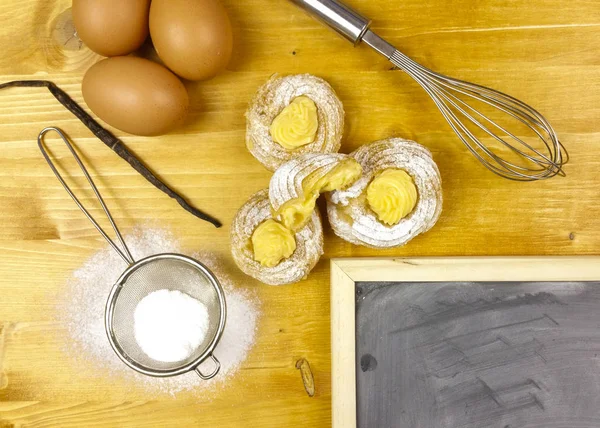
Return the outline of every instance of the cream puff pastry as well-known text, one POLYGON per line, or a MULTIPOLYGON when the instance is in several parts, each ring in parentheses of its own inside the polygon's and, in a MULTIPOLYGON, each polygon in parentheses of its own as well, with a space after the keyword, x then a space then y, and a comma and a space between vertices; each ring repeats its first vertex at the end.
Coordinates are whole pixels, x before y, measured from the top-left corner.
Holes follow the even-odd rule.
POLYGON ((258 90, 246 113, 247 124, 246 137, 246 145, 251 154, 268 169, 274 171, 282 164, 300 155, 307 153, 333 153, 339 150, 344 129, 344 110, 341 102, 329 84, 321 78, 308 74, 282 76, 275 75, 258 90))
POLYGON ((416 236, 427 231, 437 222, 442 210, 442 194, 440 173, 429 151, 418 143, 398 138, 391 138, 362 146, 350 155, 362 166, 362 175, 349 189, 332 192, 328 198, 328 214, 331 226, 337 235, 354 244, 375 248, 389 248, 403 245, 416 236))
POLYGON ((345 154, 333 153, 328 154, 308 153, 295 158, 279 167, 271 178, 269 189, 269 197, 273 212, 273 217, 291 230, 298 230, 307 222, 315 208, 316 201, 321 193, 347 188, 361 176, 362 170, 361 165, 353 158, 345 154))
POLYGON ((231 245, 233 258, 239 268, 248 275, 266 284, 277 285, 293 283, 305 278, 316 264, 323 253, 323 233, 320 215, 317 210, 312 211, 306 223, 295 231, 291 231, 273 218, 271 205, 269 201, 268 190, 264 189, 252 196, 240 209, 233 220, 231 228, 231 245))

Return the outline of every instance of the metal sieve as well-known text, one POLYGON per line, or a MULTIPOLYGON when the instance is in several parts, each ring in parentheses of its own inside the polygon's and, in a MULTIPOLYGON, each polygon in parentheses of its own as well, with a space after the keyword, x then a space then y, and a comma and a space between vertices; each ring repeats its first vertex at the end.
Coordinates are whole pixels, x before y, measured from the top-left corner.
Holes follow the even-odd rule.
POLYGON ((101 195, 70 141, 60 129, 53 127, 42 129, 38 137, 38 146, 53 172, 73 200, 109 244, 129 266, 114 285, 107 300, 105 312, 105 328, 111 346, 121 360, 131 368, 143 374, 159 377, 166 377, 182 374, 193 370, 203 379, 208 380, 215 376, 221 367, 213 352, 224 330, 226 315, 226 305, 223 290, 214 274, 203 264, 187 256, 169 253, 153 255, 135 262, 101 195), (184 360, 173 362, 164 362, 155 360, 147 356, 142 350, 135 339, 134 322, 134 312, 141 299, 153 292, 165 288, 182 292, 204 304, 208 312, 208 329, 203 342, 184 360), (44 135, 50 131, 56 131, 65 143, 81 169, 106 215, 122 248, 113 241, 85 208, 66 183, 50 158, 43 144, 44 135), (203 374, 198 366, 209 357, 213 362, 213 370, 208 374, 203 374))

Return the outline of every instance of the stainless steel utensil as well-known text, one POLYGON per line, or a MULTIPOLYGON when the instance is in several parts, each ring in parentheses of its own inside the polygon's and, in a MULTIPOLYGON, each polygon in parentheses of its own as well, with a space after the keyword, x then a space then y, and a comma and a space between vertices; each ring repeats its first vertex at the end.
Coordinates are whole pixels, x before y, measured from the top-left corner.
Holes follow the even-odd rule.
POLYGON ((427 92, 457 135, 476 158, 489 170, 505 178, 520 181, 532 181, 550 178, 556 175, 565 175, 562 168, 568 161, 568 154, 549 123, 538 111, 521 101, 501 92, 475 84, 452 78, 435 72, 415 62, 400 52, 396 48, 369 29, 371 21, 337 0, 291 0, 356 45, 364 42, 410 76, 427 92), (508 126, 490 117, 491 113, 500 114, 503 121, 510 120, 513 131, 507 130, 508 126), (528 138, 517 136, 523 132, 531 133, 528 138))
POLYGON ((109 244, 129 266, 113 286, 107 301, 105 313, 105 326, 108 338, 113 349, 121 360, 132 369, 144 374, 157 377, 167 377, 181 374, 194 370, 203 379, 207 380, 215 376, 220 368, 220 363, 212 353, 220 339, 225 326, 226 314, 226 305, 224 293, 215 275, 203 264, 187 256, 168 253, 155 255, 135 261, 96 186, 69 140, 59 128, 50 127, 42 130, 38 137, 38 146, 53 172, 72 199, 109 244), (162 362, 151 359, 142 350, 136 341, 134 333, 134 312, 139 301, 152 292, 166 288, 182 292, 200 301, 206 306, 209 316, 209 325, 205 339, 185 360, 174 362, 162 362), (92 189, 107 217, 119 241, 121 248, 112 240, 82 204, 62 177, 49 156, 43 142, 45 134, 51 131, 57 132, 69 149, 92 189), (208 358, 212 359, 214 366, 213 371, 204 375, 199 368, 200 364, 208 358))

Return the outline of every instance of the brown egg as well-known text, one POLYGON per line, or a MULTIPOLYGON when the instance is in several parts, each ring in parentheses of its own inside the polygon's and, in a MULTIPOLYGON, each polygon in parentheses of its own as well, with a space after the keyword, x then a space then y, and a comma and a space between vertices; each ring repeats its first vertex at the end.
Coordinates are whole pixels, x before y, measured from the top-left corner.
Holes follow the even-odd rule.
POLYGON ((191 80, 202 80, 209 79, 225 69, 231 57, 233 40, 230 20, 225 9, 218 0, 153 0, 150 9, 150 34, 157 53, 166 66, 181 77, 191 80))
POLYGON ((114 56, 125 55, 134 51, 140 47, 147 37, 149 30, 148 21, 150 0, 73 0, 72 7, 73 21, 79 37, 92 51, 104 56, 114 56))
POLYGON ((85 75, 82 84, 83 97, 88 106, 97 116, 110 125, 123 131, 137 135, 157 135, 166 133, 179 125, 184 121, 189 105, 188 94, 182 82, 166 68, 149 60, 137 57, 125 56, 104 59, 91 67, 85 75))

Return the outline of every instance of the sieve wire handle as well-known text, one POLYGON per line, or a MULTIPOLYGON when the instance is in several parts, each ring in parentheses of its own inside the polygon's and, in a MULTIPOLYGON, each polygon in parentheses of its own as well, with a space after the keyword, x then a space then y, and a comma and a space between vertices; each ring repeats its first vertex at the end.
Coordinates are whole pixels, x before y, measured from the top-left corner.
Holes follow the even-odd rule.
POLYGON ((198 366, 194 369, 198 376, 204 380, 208 380, 214 378, 212 377, 216 376, 220 369, 221 365, 220 363, 212 353, 209 357, 212 359, 215 365, 215 368, 210 374, 206 375, 201 372, 199 366, 198 366))
POLYGON ((80 209, 92 223, 97 230, 118 254, 129 266, 135 262, 111 214, 92 179, 75 150, 72 144, 63 132, 63 131, 55 127, 47 127, 42 130, 38 136, 38 145, 45 159, 58 180, 80 209), (75 159, 91 187, 106 215, 123 249, 120 249, 86 209, 65 181, 50 158, 43 142, 45 134, 51 131, 55 131, 62 139, 75 159))

